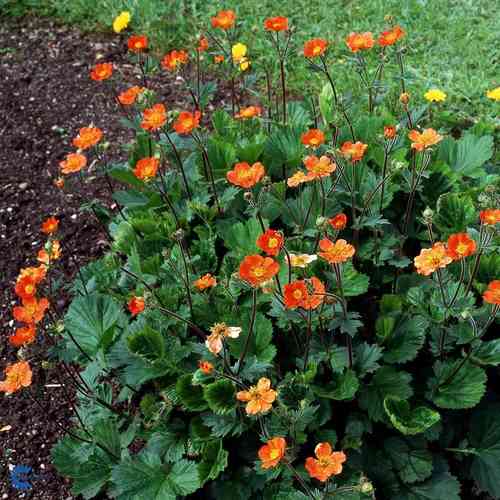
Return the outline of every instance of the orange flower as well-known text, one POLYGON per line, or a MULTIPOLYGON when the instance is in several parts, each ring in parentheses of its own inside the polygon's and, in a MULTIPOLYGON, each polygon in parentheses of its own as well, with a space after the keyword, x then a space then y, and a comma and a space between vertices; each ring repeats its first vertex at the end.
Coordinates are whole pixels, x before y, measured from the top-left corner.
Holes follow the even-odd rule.
POLYGON ((332 218, 328 220, 329 224, 331 225, 333 229, 338 230, 343 230, 346 226, 347 222, 347 218, 346 214, 342 213, 338 213, 340 214, 337 214, 332 218))
POLYGON ((136 316, 143 311, 144 311, 145 307, 145 301, 143 297, 139 296, 133 296, 129 301, 127 305, 129 311, 132 315, 133 317, 136 316))
POLYGON ((260 181, 265 174, 265 167, 259 162, 254 163, 251 167, 247 162, 236 163, 233 169, 227 172, 226 177, 229 182, 237 186, 248 189, 252 187, 260 181))
POLYGON ((287 180, 287 185, 290 187, 296 187, 301 184, 305 182, 307 182, 311 180, 310 176, 305 174, 303 171, 299 170, 289 178, 287 180))
POLYGON ((175 70, 180 66, 187 63, 188 59, 188 53, 183 50, 174 50, 169 53, 165 55, 161 62, 162 67, 166 70, 171 71, 175 70))
POLYGON ((315 448, 315 452, 316 458, 312 457, 306 458, 305 467, 311 478, 315 478, 322 482, 326 482, 332 475, 339 475, 342 471, 342 465, 346 460, 346 456, 344 452, 333 452, 331 445, 328 443, 324 442, 318 444, 315 448))
POLYGON ((15 292, 17 296, 21 298, 23 301, 29 299, 33 298, 36 294, 36 288, 37 284, 34 279, 30 276, 26 276, 17 281, 15 288, 15 292))
POLYGON ((323 303, 325 295, 325 288, 323 283, 316 277, 313 277, 309 280, 297 280, 285 285, 284 288, 284 300, 285 306, 289 309, 295 309, 299 307, 303 309, 310 310, 315 309, 323 303))
POLYGON ((39 265, 41 266, 35 267, 22 268, 17 279, 18 283, 23 277, 31 277, 36 284, 40 283, 46 276, 47 268, 44 264, 39 265))
POLYGON ((355 53, 361 50, 367 50, 372 48, 374 44, 373 36, 371 32, 360 33, 356 33, 352 32, 346 39, 346 43, 351 51, 355 53))
POLYGON ((368 146, 362 142, 358 142, 354 143, 350 141, 347 141, 342 144, 341 148, 341 152, 343 156, 349 159, 354 163, 360 161, 363 157, 365 153, 368 146))
POLYGON ((235 23, 236 17, 234 11, 230 10, 220 10, 216 16, 211 18, 211 24, 213 28, 218 28, 223 30, 227 30, 233 27, 235 23))
POLYGON ((479 215, 481 223, 487 225, 495 225, 495 224, 500 222, 500 209, 487 209, 489 210, 485 210, 481 211, 479 215))
POLYGON ((256 242, 257 247, 264 251, 268 255, 272 256, 276 256, 279 254, 284 243, 284 238, 281 232, 272 229, 268 229, 262 234, 258 238, 256 242))
POLYGON ((136 177, 146 182, 155 177, 157 173, 159 166, 160 162, 158 158, 152 157, 148 157, 142 159, 137 162, 133 172, 136 177))
POLYGON ((454 260, 459 260, 463 258, 467 257, 475 253, 476 249, 476 244, 474 240, 466 233, 458 233, 450 236, 447 243, 447 254, 454 260))
POLYGON ((444 138, 437 133, 433 128, 428 128, 421 133, 416 130, 409 131, 408 138, 412 141, 411 148, 415 149, 415 150, 420 152, 440 142, 444 138))
POLYGON ((324 133, 318 129, 311 129, 305 133, 301 135, 301 142, 307 147, 317 148, 319 146, 324 143, 325 139, 324 133))
POLYGON ((9 343, 15 347, 19 347, 33 343, 36 337, 36 330, 34 324, 28 324, 21 328, 17 328, 14 334, 9 337, 9 343))
POLYGON ((235 118, 240 119, 248 119, 260 116, 262 112, 262 108, 257 106, 248 106, 250 107, 241 108, 239 112, 235 114, 235 118))
POLYGON ((436 242, 432 248, 422 249, 419 255, 413 259, 418 274, 428 276, 438 269, 440 268, 444 268, 452 262, 452 258, 448 255, 445 245, 441 242, 436 242))
POLYGON ((351 258, 355 253, 355 248, 351 245, 347 243, 345 239, 340 239, 334 242, 333 242, 327 238, 325 238, 320 241, 319 246, 322 252, 318 252, 318 255, 332 264, 337 264, 345 262, 351 258))
POLYGON ((397 128, 394 126, 384 126, 384 137, 387 139, 392 139, 396 136, 397 132, 397 128))
POLYGON ((146 36, 142 35, 134 35, 129 37, 128 42, 128 48, 130 51, 137 52, 141 52, 147 49, 148 47, 148 39, 146 36))
POLYGON ((269 31, 276 31, 274 32, 284 31, 288 30, 288 18, 280 16, 269 18, 265 20, 264 25, 265 29, 269 31))
POLYGON ((32 381, 32 373, 28 361, 20 361, 6 366, 5 373, 6 378, 4 381, 0 381, 0 392, 4 392, 8 394, 14 393, 24 387, 30 386, 32 381))
POLYGON ((197 128, 200 123, 201 114, 198 110, 193 113, 184 111, 179 114, 179 115, 176 121, 174 122, 173 127, 177 133, 182 135, 191 133, 193 129, 197 128))
POLYGON ((225 58, 224 55, 215 55, 214 58, 214 63, 219 64, 223 62, 224 62, 225 58))
POLYGON ((208 361, 204 360, 200 360, 198 364, 199 368, 203 373, 208 375, 209 374, 214 370, 214 368, 213 364, 208 361))
POLYGON ((73 140, 73 144, 76 148, 84 150, 89 148, 93 146, 98 143, 101 139, 103 134, 101 129, 93 127, 89 127, 85 128, 81 128, 78 135, 73 140))
POLYGON ((275 401, 277 394, 275 390, 271 389, 271 381, 267 378, 260 378, 256 386, 251 386, 248 391, 240 391, 235 395, 239 401, 247 402, 246 409, 246 413, 249 415, 254 415, 267 412, 272 408, 272 403, 275 401))
POLYGON ((226 338, 238 338, 240 334, 242 329, 239 327, 229 327, 224 323, 217 323, 212 327, 210 329, 210 334, 207 338, 205 342, 206 347, 212 354, 216 355, 222 350, 223 346, 223 340, 226 338))
POLYGON ((87 165, 87 160, 85 156, 81 154, 77 153, 69 153, 64 161, 61 161, 59 164, 62 174, 68 174, 78 172, 87 165))
POLYGON ((52 234, 57 231, 59 223, 58 219, 52 216, 47 219, 43 222, 41 227, 41 231, 46 234, 52 234))
POLYGON ((166 113, 167 111, 163 104, 155 104, 152 108, 148 108, 144 110, 141 126, 144 130, 153 131, 160 129, 165 123, 167 119, 166 113))
POLYGON ((378 42, 380 46, 388 46, 393 45, 405 36, 405 31, 398 25, 389 30, 382 32, 379 37, 378 42))
POLYGON ((303 52, 305 57, 312 58, 320 56, 324 54, 328 46, 328 42, 325 39, 318 38, 307 41, 304 45, 303 52))
POLYGON ((268 440, 258 451, 258 456, 262 463, 261 465, 262 469, 268 469, 276 467, 283 457, 284 457, 286 448, 286 442, 284 438, 280 437, 276 437, 268 440))
POLYGON ((336 164, 331 162, 331 160, 326 156, 322 156, 319 158, 313 154, 309 156, 305 157, 303 161, 305 165, 308 172, 308 177, 311 179, 316 179, 328 176, 336 170, 336 164))
POLYGON ((203 36, 199 38, 199 46, 198 44, 197 51, 199 52, 203 52, 207 50, 208 50, 209 46, 208 39, 205 37, 203 36))
POLYGON ((99 81, 103 81, 108 79, 112 76, 113 72, 113 63, 101 63, 95 65, 90 72, 90 76, 92 80, 99 81))
POLYGON ((38 252, 37 256, 37 260, 43 264, 49 265, 52 261, 60 259, 61 253, 60 244, 58 240, 54 240, 50 242, 50 255, 46 249, 42 249, 38 252))
POLYGON ((134 104, 138 96, 139 95, 146 90, 144 87, 134 86, 119 94, 117 98, 121 104, 126 106, 134 104))
POLYGON ((259 255, 251 255, 245 257, 241 263, 239 269, 239 277, 243 280, 247 282, 253 287, 257 287, 274 277, 279 271, 279 264, 270 257, 263 257, 259 255))
POLYGON ((38 300, 36 298, 32 298, 27 300, 23 300, 23 306, 17 306, 13 308, 13 315, 16 320, 22 323, 28 323, 26 324, 36 323, 40 322, 43 318, 46 310, 49 306, 49 301, 45 298, 38 300))
POLYGON ((216 278, 209 273, 205 274, 205 275, 198 279, 194 282, 194 286, 200 291, 213 287, 215 287, 217 284, 216 278))
POLYGON ((485 302, 492 304, 497 306, 500 305, 500 280, 495 280, 490 282, 486 290, 483 295, 483 298, 485 302))

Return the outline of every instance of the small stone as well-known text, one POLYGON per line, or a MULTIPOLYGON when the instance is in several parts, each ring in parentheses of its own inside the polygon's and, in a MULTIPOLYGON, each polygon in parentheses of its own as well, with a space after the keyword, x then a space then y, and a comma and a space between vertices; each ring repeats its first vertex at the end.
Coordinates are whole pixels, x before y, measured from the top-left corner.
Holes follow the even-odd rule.
POLYGON ((23 191, 27 189, 28 185, 28 183, 26 182, 24 182, 18 185, 19 189, 23 191))

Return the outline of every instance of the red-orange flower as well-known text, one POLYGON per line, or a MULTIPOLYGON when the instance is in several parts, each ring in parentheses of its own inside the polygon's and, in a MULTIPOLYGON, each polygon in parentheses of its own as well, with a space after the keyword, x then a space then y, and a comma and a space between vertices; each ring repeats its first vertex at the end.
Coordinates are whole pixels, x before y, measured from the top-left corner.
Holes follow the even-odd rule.
POLYGON ((141 52, 147 49, 148 47, 148 39, 146 36, 142 35, 134 35, 129 37, 128 42, 128 48, 130 51, 137 52, 141 52))
POLYGON ((346 461, 346 456, 344 452, 333 452, 331 445, 328 442, 320 443, 315 447, 315 452, 316 458, 312 457, 306 458, 305 467, 311 478, 315 478, 322 482, 326 482, 332 475, 337 475, 341 473, 343 468, 342 464, 346 461))
POLYGON ((308 181, 312 180, 310 176, 305 174, 302 170, 297 171, 297 172, 287 179, 287 185, 290 187, 296 187, 301 184, 308 181))
POLYGON ((49 302, 46 298, 42 298, 38 301, 35 297, 24 301, 22 306, 17 306, 13 308, 13 315, 16 320, 20 322, 29 324, 32 323, 38 323, 44 318, 45 312, 49 306, 49 302))
POLYGON ((204 360, 200 360, 198 365, 200 370, 205 374, 210 374, 214 369, 214 368, 213 364, 208 361, 204 360))
POLYGON ((58 219, 52 216, 47 219, 43 222, 41 227, 41 231, 46 234, 52 234, 56 232, 58 228, 59 223, 58 219))
POLYGON ((343 156, 349 159, 354 163, 360 161, 363 157, 366 151, 368 145, 358 141, 354 143, 350 141, 347 141, 342 144, 341 148, 341 152, 343 156))
POLYGON ((342 213, 338 213, 340 214, 337 214, 332 218, 328 220, 329 224, 331 225, 333 229, 338 230, 343 230, 346 226, 347 222, 347 218, 346 214, 342 213))
POLYGON ((345 262, 351 258, 355 253, 355 249, 352 245, 348 244, 346 240, 342 239, 337 240, 333 242, 327 238, 325 238, 320 241, 319 246, 322 252, 318 252, 318 255, 332 264, 337 264, 345 262))
POLYGON ((414 263, 418 274, 427 276, 431 274, 439 268, 444 268, 452 262, 452 258, 448 255, 445 245, 441 242, 437 242, 431 247, 433 248, 422 249, 419 255, 414 258, 414 263))
POLYGON ((248 106, 250 107, 241 108, 239 112, 235 114, 235 118, 240 119, 248 119, 256 117, 261 115, 262 111, 262 108, 257 106, 248 106))
POLYGON ((324 54, 328 46, 328 42, 325 39, 318 38, 307 41, 304 45, 303 52, 305 57, 312 58, 320 56, 324 54))
POLYGON ((165 123, 167 119, 167 115, 166 114, 167 110, 163 104, 156 104, 151 108, 145 109, 143 115, 143 119, 141 123, 141 127, 145 130, 152 131, 160 129, 165 123))
POLYGON ((274 277, 279 271, 279 263, 269 257, 263 257, 259 255, 251 255, 245 257, 241 263, 239 269, 239 277, 243 280, 249 283, 252 287, 257 287, 274 277))
POLYGON ((37 255, 37 260, 43 264, 49 265, 53 261, 59 259, 61 255, 61 251, 60 244, 58 240, 52 240, 50 243, 50 254, 45 248, 40 250, 37 255))
POLYGON ((173 125, 174 130, 179 134, 183 135, 191 133, 193 129, 197 128, 200 123, 201 114, 198 110, 193 113, 184 111, 179 114, 177 119, 173 125))
POLYGON ((500 222, 500 209, 489 209, 481 211, 479 215, 481 223, 487 225, 495 225, 495 224, 500 222))
POLYGON ((483 295, 483 298, 485 302, 495 305, 500 305, 500 280, 495 280, 490 282, 486 290, 483 295))
POLYGON ((33 298, 36 294, 36 288, 37 284, 31 276, 25 276, 17 281, 15 288, 15 292, 17 296, 24 300, 33 298))
POLYGON ((268 255, 273 256, 277 256, 281 250, 283 246, 284 242, 284 238, 281 232, 272 229, 268 229, 262 234, 258 238, 256 242, 257 246, 268 255))
POLYGON ((285 455, 286 447, 286 440, 281 437, 276 437, 271 439, 270 439, 262 446, 260 448, 258 452, 258 456, 262 463, 261 466, 262 469, 268 469, 276 467, 285 455))
POLYGON ((346 39, 346 43, 351 51, 355 53, 361 50, 367 50, 372 48, 374 44, 373 36, 371 32, 357 33, 351 32, 346 39))
POLYGON ((138 96, 139 95, 146 90, 144 87, 134 86, 119 94, 117 98, 121 104, 126 106, 134 104, 138 96))
POLYGON ((411 148, 415 149, 415 150, 420 152, 440 142, 444 138, 433 129, 429 128, 420 133, 416 130, 409 131, 408 138, 412 141, 411 148))
POLYGON ((259 162, 254 163, 251 167, 247 162, 236 163, 233 169, 227 172, 226 177, 229 182, 233 184, 247 189, 252 187, 260 181, 265 174, 265 167, 259 162))
POLYGON ((152 157, 148 157, 142 159, 137 162, 133 172, 136 177, 144 181, 148 181, 156 176, 159 166, 160 162, 158 158, 152 157))
POLYGON ((459 260, 463 258, 467 257, 475 253, 476 249, 476 242, 466 233, 458 233, 450 236, 447 242, 447 252, 450 257, 454 260, 459 260))
POLYGON ((378 42, 380 46, 388 46, 393 45, 405 36, 405 32, 398 24, 390 30, 382 32, 379 37, 378 42))
POLYGON ((85 156, 81 154, 77 153, 69 153, 64 161, 59 162, 60 169, 63 174, 68 174, 78 172, 87 165, 87 160, 85 156))
POLYGON ((227 30, 233 27, 235 23, 236 17, 234 11, 230 10, 220 10, 216 16, 211 18, 211 24, 213 28, 218 28, 223 30, 227 30))
POLYGON ((269 18, 265 20, 264 25, 265 29, 269 31, 276 31, 274 32, 284 31, 288 30, 288 18, 281 16, 269 18))
POLYGON ((40 283, 46 276, 47 268, 43 263, 39 266, 35 267, 22 268, 19 274, 17 280, 18 281, 25 277, 31 277, 36 284, 40 283))
POLYGON ((36 330, 34 324, 26 324, 28 325, 16 329, 15 333, 9 337, 9 343, 15 347, 19 347, 33 343, 36 337, 36 330))
POLYGON ((194 282, 194 286, 200 291, 202 291, 209 288, 214 287, 217 285, 217 280, 212 274, 208 273, 198 279, 194 282))
POLYGON ((219 64, 223 62, 224 62, 225 58, 224 55, 215 55, 214 58, 214 62, 215 64, 219 64))
POLYGON ((392 139, 396 136, 397 132, 397 130, 396 126, 384 126, 384 137, 387 139, 392 139))
POLYGON ((145 307, 145 301, 143 297, 139 296, 133 296, 129 301, 127 305, 129 312, 133 315, 131 316, 135 316, 144 311, 145 307))
POLYGON ((303 309, 310 310, 315 309, 323 303, 325 295, 325 286, 318 278, 314 277, 308 280, 297 280, 285 285, 284 288, 284 305, 289 309, 295 309, 299 307, 303 309))
POLYGON ((101 129, 94 127, 86 127, 80 129, 78 135, 73 140, 73 144, 76 148, 84 150, 89 148, 93 146, 98 143, 101 139, 103 134, 101 129))
POLYGON ((208 50, 209 46, 208 39, 205 37, 203 36, 199 38, 199 46, 198 44, 197 51, 199 52, 203 52, 207 50, 208 50))
POLYGON ((271 381, 267 378, 260 378, 256 386, 251 386, 248 391, 240 391, 235 395, 239 401, 247 402, 246 409, 246 413, 250 415, 254 415, 267 412, 272 408, 272 403, 275 401, 277 394, 275 390, 271 389, 271 381))
POLYGON ((324 133, 318 129, 311 129, 305 133, 301 135, 301 142, 307 147, 317 148, 319 146, 324 143, 325 139, 324 133))
POLYGON ((331 161, 328 157, 323 155, 319 158, 314 155, 310 155, 305 157, 303 161, 305 165, 308 172, 308 177, 311 179, 316 179, 328 176, 336 170, 336 164, 331 161))
POLYGON ((113 72, 113 63, 99 63, 94 66, 91 71, 90 74, 91 79, 98 81, 103 81, 108 79, 112 76, 113 72))
POLYGON ((169 53, 165 55, 161 62, 163 68, 169 71, 174 71, 180 66, 187 63, 188 59, 188 53, 183 50, 174 50, 169 53))
POLYGON ((0 392, 4 392, 7 394, 13 393, 25 387, 30 386, 32 381, 32 372, 28 362, 26 361, 20 361, 13 364, 8 365, 5 370, 6 379, 0 382, 0 392))

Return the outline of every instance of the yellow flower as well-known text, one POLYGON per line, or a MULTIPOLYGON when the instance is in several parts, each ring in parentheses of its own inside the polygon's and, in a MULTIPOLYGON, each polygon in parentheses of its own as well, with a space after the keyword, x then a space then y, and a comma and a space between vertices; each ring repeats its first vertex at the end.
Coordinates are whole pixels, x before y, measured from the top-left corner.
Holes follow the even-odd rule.
POLYGON ((243 58, 240 63, 240 65, 239 67, 241 71, 245 71, 249 68, 251 63, 250 62, 247 58, 243 58))
POLYGON ((232 46, 232 55, 234 62, 238 63, 245 59, 245 57, 247 53, 247 46, 241 43, 238 43, 232 46))
POLYGON ((424 96, 427 101, 432 102, 443 102, 447 99, 447 94, 444 92, 438 89, 431 89, 425 93, 424 96))
POLYGON ((290 258, 290 265, 293 267, 305 268, 307 265, 317 260, 317 255, 301 254, 295 254, 291 253, 289 254, 290 258))
POLYGON ((500 101, 500 87, 497 87, 497 88, 487 91, 486 96, 490 99, 497 101, 500 101))
POLYGON ((131 16, 130 12, 126 11, 123 11, 114 19, 113 24, 113 28, 116 33, 119 33, 124 30, 128 26, 130 22, 131 16))

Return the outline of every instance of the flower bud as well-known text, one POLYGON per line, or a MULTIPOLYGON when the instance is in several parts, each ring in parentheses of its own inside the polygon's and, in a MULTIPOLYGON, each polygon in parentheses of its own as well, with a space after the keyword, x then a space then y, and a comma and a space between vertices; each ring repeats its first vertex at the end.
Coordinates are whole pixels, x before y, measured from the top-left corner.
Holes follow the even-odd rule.
POLYGON ((174 240, 180 241, 184 238, 185 234, 183 229, 180 228, 174 232, 172 236, 174 240))
POLYGON ((249 202, 249 203, 253 201, 253 195, 251 191, 247 191, 244 193, 244 197, 245 201, 249 202))
POLYGON ((272 184, 271 178, 268 176, 264 176, 261 181, 263 186, 268 186, 272 184))
POLYGON ((466 320, 470 317, 471 317, 470 311, 468 309, 464 309, 460 314, 461 317, 465 320, 466 320))
POLYGON ((434 211, 428 207, 426 207, 426 208, 423 212, 423 217, 426 223, 432 223, 433 218, 434 214, 434 211))
POLYGON ((399 98, 400 102, 404 105, 407 105, 409 102, 410 98, 410 94, 406 92, 403 93, 402 92, 399 98))
POLYGON ((328 226, 328 219, 324 217, 321 216, 316 219, 316 226, 318 229, 322 229, 328 226))

